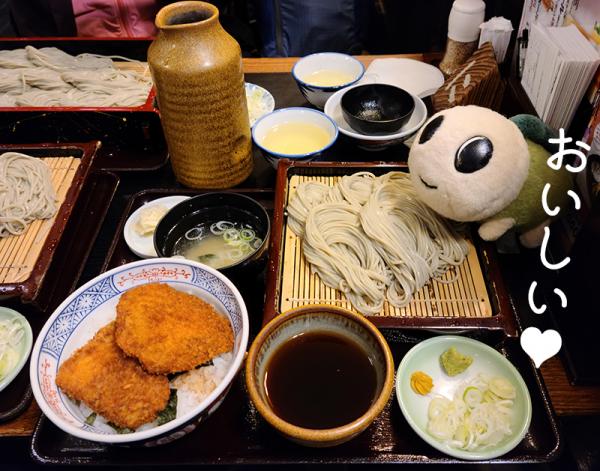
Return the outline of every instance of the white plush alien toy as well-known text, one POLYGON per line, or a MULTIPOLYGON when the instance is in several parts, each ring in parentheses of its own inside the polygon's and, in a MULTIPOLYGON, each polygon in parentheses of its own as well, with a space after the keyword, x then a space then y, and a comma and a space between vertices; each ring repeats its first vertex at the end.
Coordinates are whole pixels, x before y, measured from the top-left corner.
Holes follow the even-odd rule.
POLYGON ((541 198, 544 184, 551 183, 548 199, 549 208, 559 206, 565 209, 569 199, 567 192, 572 186, 572 176, 564 170, 556 171, 547 166, 551 147, 546 140, 554 134, 538 118, 528 115, 520 115, 510 120, 489 109, 471 105, 451 108, 435 114, 418 133, 409 153, 408 164, 412 181, 418 195, 425 203, 442 216, 456 221, 481 223, 478 232, 483 240, 496 240, 513 227, 520 236, 521 243, 528 247, 539 246, 543 239, 543 228, 551 221, 543 209, 541 198))

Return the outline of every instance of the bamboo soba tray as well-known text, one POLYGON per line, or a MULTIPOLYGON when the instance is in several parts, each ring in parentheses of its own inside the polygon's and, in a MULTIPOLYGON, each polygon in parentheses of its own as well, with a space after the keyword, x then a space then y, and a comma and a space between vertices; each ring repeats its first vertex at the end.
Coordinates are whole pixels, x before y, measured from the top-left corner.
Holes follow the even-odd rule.
MULTIPOLYGON (((503 329, 509 336, 515 336, 517 332, 508 296, 494 260, 494 246, 472 237, 468 242, 470 251, 466 259, 455 274, 451 269, 442 277, 448 282, 456 275, 456 281, 447 283, 431 280, 415 294, 414 298, 405 308, 397 308, 385 302, 381 312, 368 318, 380 327, 433 328, 438 329, 476 328, 503 329)), ((279 164, 277 179, 276 197, 264 318, 265 322, 287 310, 309 304, 322 304, 338 306, 357 312, 341 291, 326 286, 316 274, 312 272, 302 253, 301 240, 288 227, 285 209, 298 184, 305 181, 316 181, 333 186, 341 176, 363 171, 369 171, 377 175, 393 171, 407 171, 406 165, 363 163, 346 163, 342 164, 320 163, 301 164, 286 161, 279 164)))
POLYGON ((59 145, 55 144, 37 145, 0 146, 0 154, 11 151, 19 152, 42 159, 51 169, 53 185, 57 195, 57 212, 53 218, 33 221, 21 235, 0 238, 0 297, 21 296, 22 301, 32 301, 45 276, 59 241, 67 225, 70 216, 87 176, 99 143, 94 142, 85 144, 59 145))

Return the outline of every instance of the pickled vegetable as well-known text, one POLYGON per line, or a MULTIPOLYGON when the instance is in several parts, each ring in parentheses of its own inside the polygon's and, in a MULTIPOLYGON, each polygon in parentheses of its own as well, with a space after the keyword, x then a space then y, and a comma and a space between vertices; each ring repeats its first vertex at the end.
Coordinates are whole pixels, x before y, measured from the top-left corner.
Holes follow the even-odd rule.
POLYGON ((411 376, 410 383, 411 387, 415 393, 422 395, 426 395, 432 390, 433 386, 433 381, 431 377, 425 373, 421 371, 415 371, 411 376))

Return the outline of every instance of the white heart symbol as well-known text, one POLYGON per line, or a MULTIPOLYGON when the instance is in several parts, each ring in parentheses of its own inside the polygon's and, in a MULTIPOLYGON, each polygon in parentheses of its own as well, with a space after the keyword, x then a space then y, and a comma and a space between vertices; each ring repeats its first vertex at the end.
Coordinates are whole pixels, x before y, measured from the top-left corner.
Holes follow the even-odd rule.
POLYGON ((562 344, 562 339, 559 333, 555 330, 547 330, 542 334, 540 330, 534 327, 529 327, 522 332, 520 339, 520 343, 522 348, 534 362, 536 367, 539 368, 543 362, 558 353, 562 344))

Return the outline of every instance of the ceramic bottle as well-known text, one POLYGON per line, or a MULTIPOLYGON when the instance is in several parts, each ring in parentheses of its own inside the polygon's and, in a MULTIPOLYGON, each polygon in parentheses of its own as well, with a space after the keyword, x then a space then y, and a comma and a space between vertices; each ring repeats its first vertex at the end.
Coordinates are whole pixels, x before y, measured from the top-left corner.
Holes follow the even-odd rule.
POLYGON ((245 93, 240 45, 220 26, 218 8, 208 3, 197 1, 185 1, 171 4, 160 10, 156 18, 156 25, 159 31, 148 52, 148 61, 156 89, 162 125, 166 139, 175 176, 182 184, 195 188, 227 188, 239 184, 249 176, 253 167, 251 138, 245 93))

